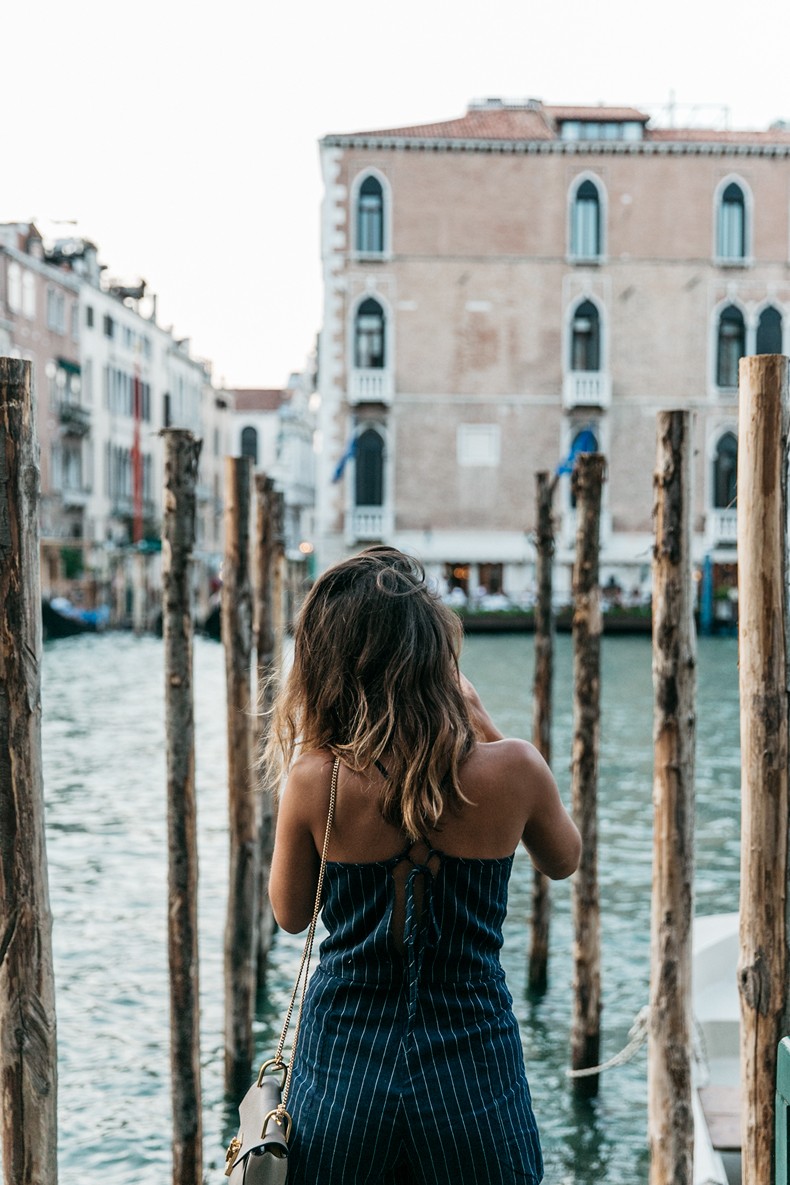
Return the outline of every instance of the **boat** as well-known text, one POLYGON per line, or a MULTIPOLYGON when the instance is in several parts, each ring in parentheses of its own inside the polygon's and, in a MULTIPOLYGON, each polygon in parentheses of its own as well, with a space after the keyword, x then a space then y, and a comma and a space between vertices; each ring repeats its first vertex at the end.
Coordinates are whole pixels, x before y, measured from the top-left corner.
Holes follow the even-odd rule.
POLYGON ((740 1063, 739 1046, 740 1006, 737 984, 737 966, 739 954, 738 912, 695 917, 693 925, 692 948, 692 1005, 695 1028, 692 1103, 694 1122, 694 1185, 741 1185, 740 1090, 740 1063))
POLYGON ((43 640, 49 640, 70 637, 99 631, 106 625, 109 615, 108 609, 87 610, 79 609, 65 597, 55 597, 51 599, 42 598, 42 620, 43 640))

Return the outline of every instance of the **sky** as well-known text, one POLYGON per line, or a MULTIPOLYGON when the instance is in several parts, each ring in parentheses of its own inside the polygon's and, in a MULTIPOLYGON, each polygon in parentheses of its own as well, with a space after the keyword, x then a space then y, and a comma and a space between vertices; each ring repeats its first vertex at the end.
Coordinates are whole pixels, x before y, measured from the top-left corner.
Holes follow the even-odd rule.
POLYGON ((323 135, 430 122, 461 116, 473 97, 538 98, 549 104, 609 103, 654 110, 675 98, 678 125, 693 106, 695 119, 720 124, 726 107, 731 127, 765 128, 776 118, 790 119, 786 58, 790 6, 775 0, 675 0, 649 5, 627 0, 402 0, 389 4, 365 0, 133 0, 29 0, 3 9, 4 54, 0 82, 0 221, 34 220, 95 241, 110 276, 123 280, 143 277, 158 299, 159 321, 191 340, 194 353, 212 361, 215 381, 234 387, 279 387, 306 364, 321 324, 320 206, 323 192, 317 144, 323 135))

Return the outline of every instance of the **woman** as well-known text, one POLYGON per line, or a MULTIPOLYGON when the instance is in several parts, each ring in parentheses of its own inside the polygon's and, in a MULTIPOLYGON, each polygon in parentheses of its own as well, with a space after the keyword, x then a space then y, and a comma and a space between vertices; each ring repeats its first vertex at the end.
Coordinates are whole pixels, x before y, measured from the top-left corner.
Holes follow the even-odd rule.
POLYGON ((331 1185, 536 1185, 542 1179, 542 1160, 517 1026, 498 956, 514 849, 523 841, 537 867, 551 878, 567 878, 579 864, 580 839, 545 761, 526 741, 502 738, 471 684, 459 672, 460 624, 427 585, 419 563, 391 547, 374 547, 324 572, 307 597, 296 626, 293 668, 275 707, 268 759, 271 770, 290 769, 280 804, 269 892, 276 920, 289 933, 304 929, 312 917, 335 760, 341 760, 324 887, 323 917, 328 933, 307 992, 289 1102, 296 1123, 289 1158, 289 1183, 331 1185))

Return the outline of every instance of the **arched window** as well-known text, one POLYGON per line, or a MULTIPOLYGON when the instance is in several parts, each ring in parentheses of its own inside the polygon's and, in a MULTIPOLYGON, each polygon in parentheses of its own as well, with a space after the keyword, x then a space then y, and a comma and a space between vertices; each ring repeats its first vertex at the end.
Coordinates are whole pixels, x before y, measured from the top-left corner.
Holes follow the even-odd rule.
POLYGON ((247 426, 242 429, 241 438, 241 453, 242 457, 248 457, 252 459, 254 468, 258 466, 258 434, 256 429, 251 426, 247 426))
POLYGON ((383 309, 376 299, 368 298, 357 309, 355 321, 354 364, 357 369, 380 369, 385 367, 385 322, 383 309))
POLYGON ((756 354, 782 354, 782 315, 776 308, 769 306, 762 311, 757 328, 756 343, 756 354))
POLYGON ((355 453, 355 502, 357 506, 383 506, 384 482, 384 444, 381 436, 374 428, 368 428, 357 437, 355 453))
POLYGON ((600 371, 600 320, 597 308, 591 301, 586 300, 579 304, 574 311, 571 326, 571 339, 570 370, 575 371, 600 371))
POLYGON ((746 209, 744 192, 736 182, 730 182, 721 195, 718 213, 717 236, 717 255, 721 260, 743 260, 746 254, 746 209))
POLYGON ((381 254, 384 249, 384 198, 382 185, 375 176, 367 176, 358 190, 357 207, 357 249, 360 253, 373 254, 381 254))
POLYGON ((742 313, 737 307, 729 305, 720 313, 718 333, 716 382, 720 388, 738 388, 738 361, 745 353, 745 325, 742 313))
POLYGON ((601 255, 601 221, 600 200, 598 187, 588 178, 579 185, 574 195, 571 216, 571 235, 570 254, 576 258, 593 259, 601 255))
POLYGON ((736 504, 737 446, 737 437, 731 432, 727 432, 719 439, 716 449, 713 471, 713 504, 715 509, 723 509, 734 508, 736 504))

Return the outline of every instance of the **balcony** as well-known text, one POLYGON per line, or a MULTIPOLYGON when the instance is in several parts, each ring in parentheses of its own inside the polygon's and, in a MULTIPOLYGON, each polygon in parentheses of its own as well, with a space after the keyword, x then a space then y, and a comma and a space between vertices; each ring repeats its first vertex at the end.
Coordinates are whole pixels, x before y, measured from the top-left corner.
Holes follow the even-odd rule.
POLYGON ((355 507, 346 514, 346 535, 348 543, 384 541, 392 532, 392 512, 384 507, 373 506, 371 507, 355 507))
POLYGON ((83 508, 87 505, 91 495, 91 489, 87 487, 68 486, 63 488, 62 493, 63 506, 68 509, 78 509, 83 508))
POLYGON ((607 372, 591 371, 574 371, 566 374, 563 384, 563 407, 567 410, 579 407, 593 407, 606 410, 611 404, 611 377, 607 372))
POLYGON ((83 437, 90 432, 90 413, 88 409, 79 404, 66 402, 61 402, 59 408, 59 417, 62 430, 64 435, 83 437))
POLYGON ((391 370, 382 368, 373 368, 369 369, 355 369, 350 372, 348 391, 348 402, 352 405, 363 403, 376 403, 388 405, 392 403, 394 388, 394 378, 391 370))
POLYGON ((713 509, 708 512, 706 524, 707 529, 708 545, 712 547, 726 547, 735 548, 737 544, 737 510, 733 508, 726 508, 722 509, 713 509))

